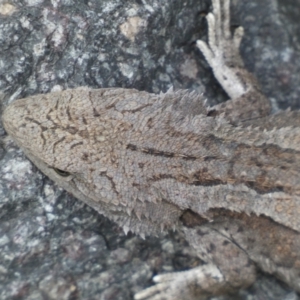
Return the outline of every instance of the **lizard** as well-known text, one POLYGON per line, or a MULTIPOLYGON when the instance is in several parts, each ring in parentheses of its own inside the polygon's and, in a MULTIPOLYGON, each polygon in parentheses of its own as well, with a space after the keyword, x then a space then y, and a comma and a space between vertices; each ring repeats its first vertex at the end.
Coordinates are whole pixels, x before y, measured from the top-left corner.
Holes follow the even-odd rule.
POLYGON ((126 232, 131 231, 143 237, 173 228, 183 231, 188 241, 198 255, 206 264, 184 272, 159 275, 154 278, 156 285, 136 294, 134 299, 200 299, 232 292, 249 286, 255 281, 257 268, 274 275, 299 292, 300 288, 300 221, 298 217, 300 210, 300 165, 300 112, 284 111, 270 116, 271 106, 269 101, 263 94, 256 80, 245 68, 238 49, 243 36, 243 27, 238 27, 232 35, 230 28, 230 0, 212 0, 213 11, 207 15, 208 29, 208 43, 198 40, 196 44, 210 65, 216 77, 230 98, 227 102, 210 107, 205 102, 202 95, 182 90, 158 94, 153 94, 132 89, 113 88, 91 89, 84 87, 19 99, 6 108, 2 116, 4 127, 28 157, 42 172, 68 191, 100 213, 119 224, 126 232), (186 105, 196 108, 187 114, 186 105))

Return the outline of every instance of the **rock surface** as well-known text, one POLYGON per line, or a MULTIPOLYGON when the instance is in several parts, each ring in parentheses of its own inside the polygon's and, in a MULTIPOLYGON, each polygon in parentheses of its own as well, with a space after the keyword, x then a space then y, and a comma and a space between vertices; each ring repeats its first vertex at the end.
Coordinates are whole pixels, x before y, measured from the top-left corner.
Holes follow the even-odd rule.
MULTIPOLYGON (((0 92, 3 106, 15 99, 31 95, 81 86, 99 87, 125 87, 154 92, 165 91, 172 86, 176 89, 192 89, 205 94, 211 105, 226 100, 226 95, 218 85, 203 57, 195 47, 194 43, 197 38, 206 38, 206 25, 203 15, 209 8, 209 1, 191 0, 148 1, 94 0, 24 0, 0 0, 0 92)), ((180 235, 172 232, 163 237, 142 239, 129 233, 127 237, 118 227, 60 189, 38 171, 6 136, 4 130, 0 127, 0 288, 0 299, 132 299, 135 292, 150 285, 152 276, 157 273, 185 269, 199 262, 180 235)), ((300 7, 295 0, 240 1, 236 0, 232 4, 233 26, 243 25, 246 32, 241 51, 247 67, 256 75, 264 91, 272 100, 274 110, 287 108, 300 109, 300 79, 300 7)), ((271 277, 262 274, 254 286, 229 299, 298 299, 296 294, 271 277)))

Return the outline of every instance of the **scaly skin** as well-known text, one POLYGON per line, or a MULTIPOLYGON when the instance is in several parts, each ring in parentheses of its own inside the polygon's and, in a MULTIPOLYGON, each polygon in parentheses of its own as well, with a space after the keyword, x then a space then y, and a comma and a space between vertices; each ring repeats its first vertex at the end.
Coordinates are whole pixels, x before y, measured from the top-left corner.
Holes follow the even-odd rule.
POLYGON ((201 258, 209 263, 186 272, 159 276, 155 278, 158 284, 136 295, 136 299, 204 299, 208 296, 226 293, 251 285, 255 281, 256 266, 267 272, 274 274, 300 292, 300 173, 300 112, 284 112, 269 117, 270 103, 261 92, 257 83, 250 73, 245 70, 238 49, 244 30, 238 27, 232 37, 229 26, 229 0, 213 0, 213 12, 207 15, 209 30, 209 42, 198 41, 197 45, 211 66, 215 75, 231 98, 227 103, 208 108, 200 95, 183 91, 171 91, 157 95, 130 89, 111 88, 94 90, 81 88, 31 97, 19 100, 7 107, 3 115, 4 127, 35 165, 58 184, 101 213, 120 224, 126 232, 130 230, 144 236, 174 227, 184 232, 188 240, 201 258), (192 106, 196 109, 187 111, 186 106, 192 106))

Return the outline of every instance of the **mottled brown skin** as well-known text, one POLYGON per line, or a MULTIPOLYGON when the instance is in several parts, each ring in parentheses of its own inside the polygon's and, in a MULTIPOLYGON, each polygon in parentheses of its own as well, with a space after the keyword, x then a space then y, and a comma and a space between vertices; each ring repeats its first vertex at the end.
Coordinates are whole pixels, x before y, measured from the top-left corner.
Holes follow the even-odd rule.
POLYGON ((289 277, 289 284, 299 291, 300 265, 300 257, 299 253, 300 245, 299 231, 293 230, 281 225, 266 217, 262 216, 259 217, 253 214, 238 213, 222 209, 212 209, 208 213, 213 222, 204 224, 204 220, 194 213, 187 211, 183 214, 182 219, 188 241, 192 243, 198 255, 206 261, 216 263, 222 271, 223 274, 227 274, 226 280, 228 284, 223 286, 229 292, 233 284, 233 290, 238 287, 246 283, 251 284, 255 278, 252 274, 255 274, 255 267, 252 262, 255 262, 264 272, 276 274, 277 277, 284 281, 289 277), (243 265, 243 272, 239 271, 243 265), (223 252, 220 256, 220 248, 223 252), (191 219, 194 220, 189 224, 191 219))
POLYGON ((300 120, 300 112, 282 112, 269 117, 270 103, 261 93, 255 79, 244 69, 238 50, 243 30, 239 27, 232 38, 229 28, 229 0, 213 0, 213 13, 207 16, 209 27, 209 45, 201 41, 197 43, 231 100, 214 107, 207 107, 200 95, 183 91, 169 91, 165 94, 156 95, 131 89, 114 88, 94 90, 81 88, 31 97, 14 102, 4 110, 3 122, 7 131, 26 154, 45 174, 78 198, 122 226, 126 232, 130 230, 143 236, 157 233, 164 229, 176 228, 184 232, 188 241, 208 264, 183 273, 157 276, 158 284, 136 295, 136 299, 204 299, 210 295, 219 295, 251 285, 255 280, 256 267, 275 275, 300 292, 300 120))

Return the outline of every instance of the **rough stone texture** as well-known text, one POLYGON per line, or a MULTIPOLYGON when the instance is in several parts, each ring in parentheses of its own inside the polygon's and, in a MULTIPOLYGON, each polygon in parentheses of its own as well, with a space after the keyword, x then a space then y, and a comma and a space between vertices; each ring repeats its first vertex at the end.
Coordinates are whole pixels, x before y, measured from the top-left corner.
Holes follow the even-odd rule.
MULTIPOLYGON (((198 38, 205 38, 206 25, 202 15, 209 7, 209 1, 190 0, 152 1, 48 0, 0 1, 0 89, 4 105, 17 98, 57 90, 85 85, 92 87, 127 87, 153 92, 166 91, 172 84, 175 89, 186 88, 204 92, 211 104, 226 100, 226 96, 214 79, 207 64, 193 43, 198 38)), ((4 131, 1 126, 0 163, 0 299, 132 299, 134 292, 150 285, 153 274, 188 268, 198 262, 189 251, 186 244, 178 234, 171 233, 164 238, 148 238, 144 241, 130 233, 127 238, 117 226, 100 216, 91 209, 59 189, 36 169, 13 143, 6 139, 4 131)), ((233 4, 233 25, 244 25, 246 32, 241 51, 248 68, 257 76, 265 93, 273 100, 274 108, 300 108, 300 58, 300 6, 297 1, 269 0, 235 0, 233 4)), ((252 288, 231 299, 297 299, 296 295, 271 277, 263 276, 252 288)))

